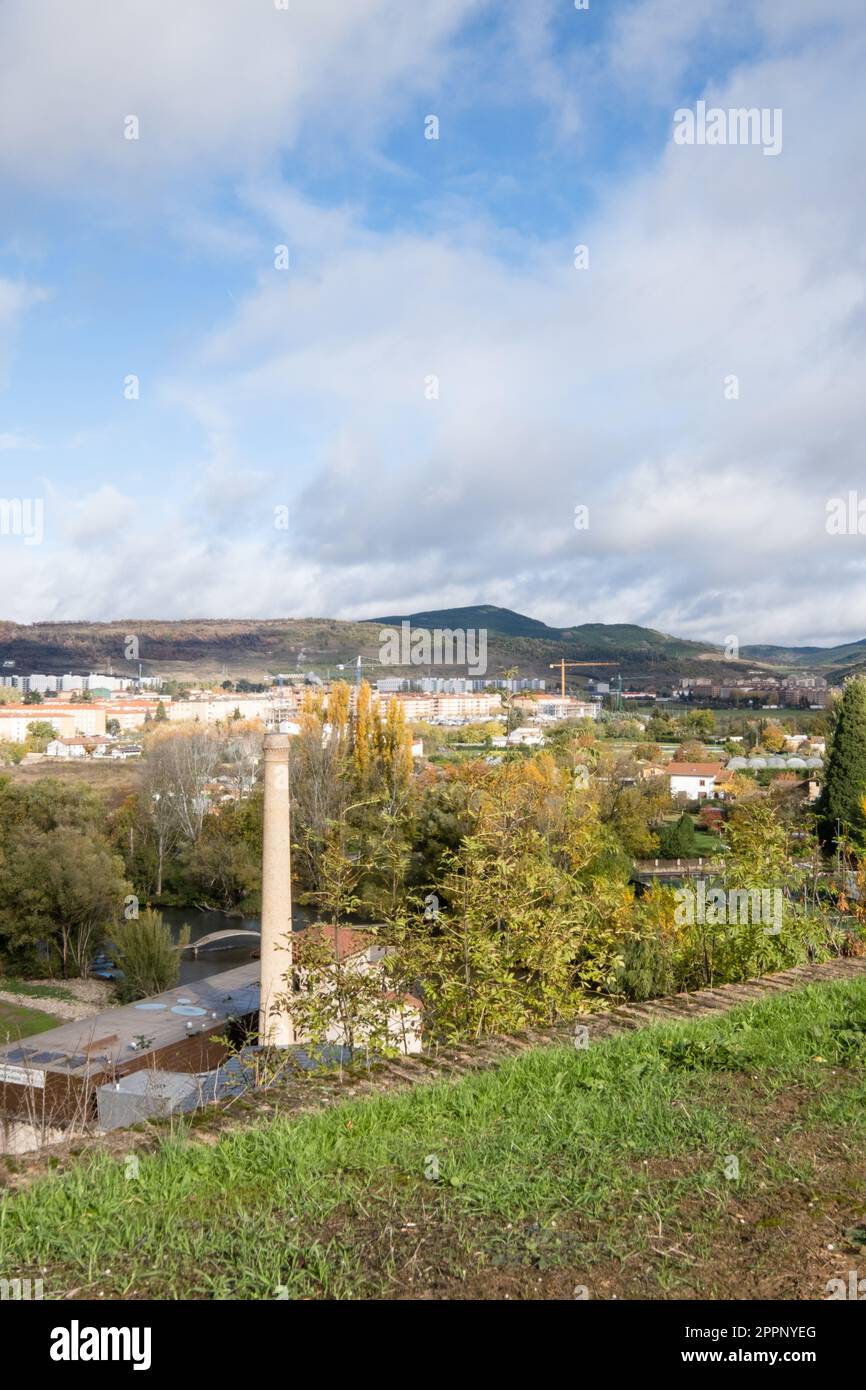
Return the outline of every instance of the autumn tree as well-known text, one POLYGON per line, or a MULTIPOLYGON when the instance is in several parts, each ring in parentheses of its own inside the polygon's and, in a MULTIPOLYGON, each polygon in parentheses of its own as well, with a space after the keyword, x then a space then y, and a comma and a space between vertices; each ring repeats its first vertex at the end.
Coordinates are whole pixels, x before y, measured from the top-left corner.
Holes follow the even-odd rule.
POLYGON ((779 754, 784 750, 786 737, 785 732, 777 723, 770 722, 765 727, 761 736, 764 749, 771 754, 779 754))

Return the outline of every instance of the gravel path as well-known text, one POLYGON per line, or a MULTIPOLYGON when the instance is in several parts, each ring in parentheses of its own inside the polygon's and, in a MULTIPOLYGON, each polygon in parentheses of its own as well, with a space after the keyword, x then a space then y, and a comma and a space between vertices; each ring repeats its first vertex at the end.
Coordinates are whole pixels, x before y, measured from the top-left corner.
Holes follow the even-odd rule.
POLYGON ((69 980, 44 979, 28 981, 31 985, 49 988, 60 988, 72 995, 74 999, 58 999, 19 993, 0 987, 0 1001, 26 1008, 34 1009, 46 1014, 69 1021, 75 1021, 92 1016, 106 1008, 111 1003, 113 991, 109 983, 98 979, 82 978, 69 980))

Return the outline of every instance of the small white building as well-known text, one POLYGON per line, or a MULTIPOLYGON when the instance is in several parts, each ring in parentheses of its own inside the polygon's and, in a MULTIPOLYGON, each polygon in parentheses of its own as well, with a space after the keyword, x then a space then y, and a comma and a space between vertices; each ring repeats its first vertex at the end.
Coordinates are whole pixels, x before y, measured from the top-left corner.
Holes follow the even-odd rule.
POLYGON ((46 745, 45 752, 48 757, 65 759, 76 758, 83 758, 87 756, 87 744, 84 738, 68 737, 70 738, 55 738, 46 745))
POLYGON ((721 779, 724 769, 722 764, 717 762, 696 763, 672 762, 667 765, 666 771, 670 777, 670 791, 673 798, 683 796, 689 800, 713 799, 717 795, 715 783, 721 779))
POLYGON ((90 756, 98 758, 107 757, 113 754, 113 739, 104 735, 79 735, 70 737, 59 737, 46 744, 46 756, 64 759, 78 759, 90 756))
MULTIPOLYGON (((372 931, 324 924, 316 924, 307 928, 294 939, 296 948, 295 974, 297 987, 301 990, 308 986, 306 972, 303 965, 303 945, 301 938, 325 944, 332 955, 335 978, 338 970, 344 978, 353 975, 378 975, 382 983, 381 999, 387 1011, 387 1032, 391 1046, 404 1055, 416 1054, 422 1050, 422 1003, 416 996, 387 989, 383 962, 387 952, 376 940, 372 931)), ((341 1045, 345 1044, 345 1031, 336 1018, 326 1031, 325 1041, 341 1045)), ((329 995, 332 987, 321 979, 315 989, 329 995)), ((302 1027, 296 1030, 296 1042, 306 1041, 302 1027)))
POLYGON ((526 725, 515 728, 507 737, 507 745, 512 746, 543 746, 545 742, 545 736, 539 728, 526 725))

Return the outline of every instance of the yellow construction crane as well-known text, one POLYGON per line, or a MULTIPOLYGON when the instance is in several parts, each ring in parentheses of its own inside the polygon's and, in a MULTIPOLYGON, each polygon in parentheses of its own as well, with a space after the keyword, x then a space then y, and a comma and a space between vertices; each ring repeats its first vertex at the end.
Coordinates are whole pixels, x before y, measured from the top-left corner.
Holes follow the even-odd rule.
POLYGON ((586 666, 593 667, 618 667, 619 663, 612 662, 574 661, 568 661, 562 660, 559 662, 551 663, 549 669, 561 668, 561 695, 564 700, 566 694, 565 683, 565 671, 566 667, 586 666))

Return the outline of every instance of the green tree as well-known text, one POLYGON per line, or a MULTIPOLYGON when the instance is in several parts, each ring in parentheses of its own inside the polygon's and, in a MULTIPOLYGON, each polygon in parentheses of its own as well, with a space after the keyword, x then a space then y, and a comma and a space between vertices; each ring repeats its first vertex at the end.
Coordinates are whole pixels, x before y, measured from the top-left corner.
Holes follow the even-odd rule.
POLYGON ((685 811, 675 823, 664 827, 659 838, 659 855, 665 859, 688 858, 698 856, 699 849, 692 817, 685 811))
POLYGON ((44 752, 48 742, 56 738, 57 734, 54 725, 47 721, 37 720, 27 724, 27 746, 29 750, 37 752, 44 752))
POLYGON ((866 678, 858 677, 847 681, 838 709, 823 788, 816 809, 820 841, 825 851, 831 849, 838 839, 850 835, 862 837, 866 824, 864 801, 866 794, 866 678))
POLYGON ((29 825, 17 829, 10 837, 0 859, 0 943, 6 956, 25 972, 37 967, 67 977, 86 974, 90 959, 120 915, 129 886, 124 877, 122 863, 102 837, 67 826, 58 826, 45 832, 29 825))

